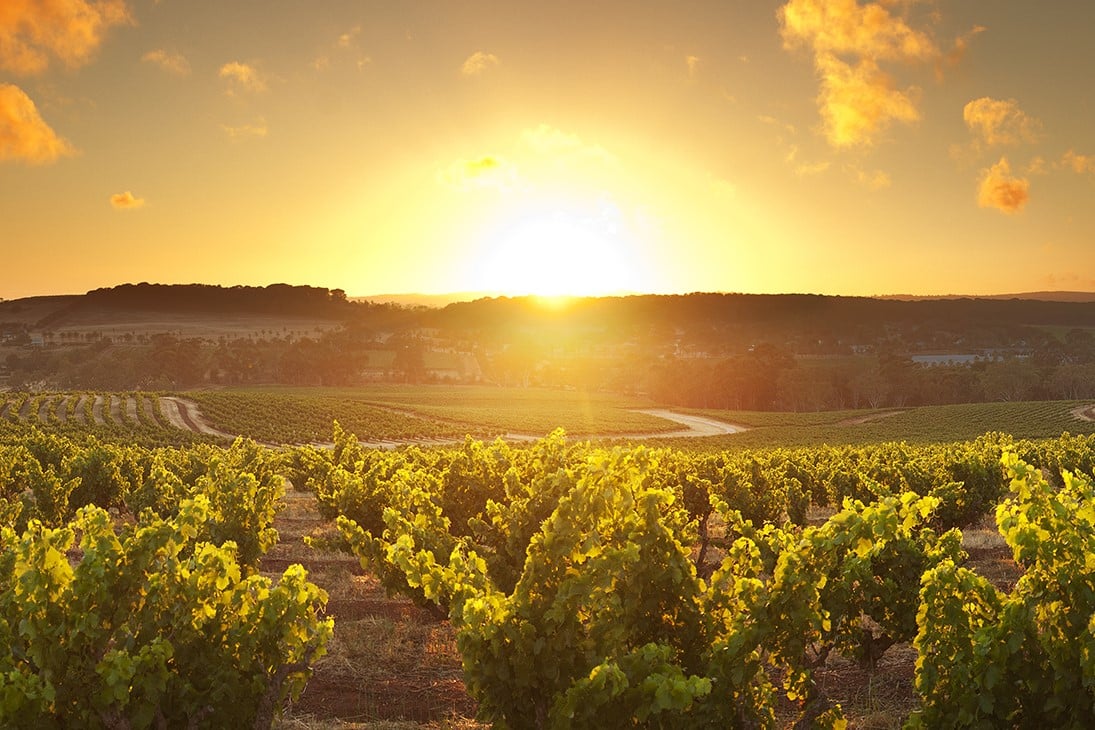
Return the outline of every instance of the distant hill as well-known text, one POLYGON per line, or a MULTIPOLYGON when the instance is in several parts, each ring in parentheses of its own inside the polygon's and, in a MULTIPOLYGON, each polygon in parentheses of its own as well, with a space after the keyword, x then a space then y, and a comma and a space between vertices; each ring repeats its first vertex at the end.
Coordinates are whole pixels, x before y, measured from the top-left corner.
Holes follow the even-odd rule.
POLYGON ((361 302, 369 302, 377 304, 394 304, 402 306, 413 307, 441 308, 453 303, 473 301, 493 296, 492 294, 481 292, 457 292, 444 294, 421 294, 417 293, 397 294, 381 294, 350 297, 350 301, 361 302))
POLYGON ((908 301, 971 299, 1011 300, 1063 302, 1077 302, 1082 303, 1095 302, 1095 292, 1055 291, 1041 291, 1036 292, 990 295, 936 295, 932 296, 916 295, 885 295, 874 298, 882 299, 908 301))

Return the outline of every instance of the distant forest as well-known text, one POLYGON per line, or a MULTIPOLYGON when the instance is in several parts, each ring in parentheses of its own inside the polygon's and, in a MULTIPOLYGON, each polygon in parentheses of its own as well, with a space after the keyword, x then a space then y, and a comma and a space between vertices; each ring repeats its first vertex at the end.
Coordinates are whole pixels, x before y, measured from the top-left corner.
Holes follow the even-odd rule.
POLYGON ((347 385, 379 380, 410 382, 456 381, 611 391, 650 397, 668 404, 708 408, 812 410, 994 400, 1095 397, 1095 302, 983 299, 900 300, 806 295, 697 294, 570 299, 563 307, 531 297, 483 299, 433 308, 349 301, 343 291, 304 286, 230 287, 141 283, 97 290, 73 299, 38 322, 17 326, 0 322, 5 338, 25 346, 7 354, 3 364, 11 387, 183 389, 208 385, 273 383, 347 385), (331 327, 312 336, 291 338, 272 331, 241 338, 183 338, 167 334, 123 341, 103 333, 77 341, 65 336, 66 324, 91 311, 102 318, 136 311, 309 318, 330 321, 331 327), (469 372, 436 367, 439 352, 474 360, 480 366, 469 372), (29 346, 36 331, 40 346, 29 346))

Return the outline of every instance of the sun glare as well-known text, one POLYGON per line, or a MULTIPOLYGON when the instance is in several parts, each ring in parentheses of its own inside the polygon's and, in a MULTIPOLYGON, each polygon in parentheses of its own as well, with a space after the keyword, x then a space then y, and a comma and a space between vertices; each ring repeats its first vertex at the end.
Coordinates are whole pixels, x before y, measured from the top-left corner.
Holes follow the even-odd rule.
POLYGON ((593 217, 571 212, 557 210, 536 212, 520 216, 496 232, 477 264, 476 277, 482 290, 511 295, 537 295, 546 301, 559 301, 567 297, 617 294, 643 290, 645 282, 641 274, 635 243, 622 236, 621 227, 611 214, 603 214, 593 217))

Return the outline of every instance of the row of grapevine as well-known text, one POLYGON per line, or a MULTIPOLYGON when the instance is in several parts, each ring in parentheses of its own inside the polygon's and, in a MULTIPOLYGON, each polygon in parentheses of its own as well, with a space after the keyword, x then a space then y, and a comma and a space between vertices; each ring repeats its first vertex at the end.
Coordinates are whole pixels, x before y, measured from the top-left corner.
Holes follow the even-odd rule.
POLYGON ((0 439, 16 438, 29 429, 34 428, 68 436, 92 434, 104 439, 124 443, 134 443, 151 446, 169 444, 181 445, 215 440, 173 425, 160 396, 152 393, 14 393, 0 394, 0 439))
POLYGON ((353 399, 319 395, 298 395, 263 392, 205 391, 186 394, 200 406, 203 414, 221 430, 267 443, 290 444, 322 442, 328 440, 332 420, 338 418, 357 433, 372 441, 422 439, 460 439, 469 431, 483 436, 487 431, 465 424, 442 423, 430 418, 416 417, 353 399))
MULTIPOLYGON (((871 665, 896 643, 932 646, 932 636, 955 637, 944 625, 961 608, 973 605, 972 628, 991 618, 982 584, 951 597, 952 607, 942 616, 930 608, 932 580, 964 562, 958 526, 982 515, 1007 492, 1051 494, 1056 488, 1018 458, 1049 469, 1078 468, 1088 472, 1095 461, 1095 439, 1067 436, 1053 442, 1020 442, 991 434, 975 442, 936 448, 889 444, 868 448, 779 450, 742 454, 692 455, 666 449, 602 449, 568 442, 560 432, 526 449, 467 440, 462 449, 370 452, 336 426, 334 450, 297 449, 293 476, 316 493, 322 509, 337 517, 343 545, 376 571, 389 588, 438 607, 454 624, 468 684, 485 717, 510 728, 619 726, 621 718, 659 727, 772 727, 778 698, 795 706, 799 724, 840 727, 842 713, 820 690, 813 675, 833 651, 871 665), (805 525, 805 508, 810 501, 837 509, 823 524, 805 525), (1038 474, 1037 490, 1023 485, 1029 474, 1038 474)), ((928 727, 950 712, 946 705, 932 716, 932 698, 946 698, 962 674, 941 681, 947 660, 932 663, 922 655, 917 675, 928 727)), ((1095 565, 1089 557, 1071 564, 1090 581, 1095 565)), ((1086 627, 1095 605, 1070 620, 1086 627)), ((1005 536, 1022 519, 1000 518, 1005 536)), ((1045 671, 1064 671, 1049 652, 1045 671)), ((1078 482, 1060 475, 1067 490, 1078 482)))
POLYGON ((327 595, 308 581, 300 566, 291 566, 276 582, 257 573, 258 560, 278 539, 272 523, 284 492, 279 455, 242 440, 225 449, 209 446, 151 449, 105 443, 92 437, 76 440, 34 430, 0 450, 0 726, 23 728, 269 727, 286 698, 298 695, 331 635, 334 624, 322 615, 327 595))

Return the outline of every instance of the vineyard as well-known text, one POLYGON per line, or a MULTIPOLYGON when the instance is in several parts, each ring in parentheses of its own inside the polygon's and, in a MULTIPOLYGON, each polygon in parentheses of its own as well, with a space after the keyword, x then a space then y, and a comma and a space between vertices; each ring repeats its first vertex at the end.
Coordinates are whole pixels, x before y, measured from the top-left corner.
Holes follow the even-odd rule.
POLYGON ((374 386, 365 388, 273 388, 265 390, 199 391, 187 394, 221 430, 273 443, 308 443, 329 440, 331 420, 339 420, 343 427, 367 441, 462 440, 466 434, 488 438, 513 434, 542 437, 560 426, 576 437, 670 432, 680 429, 678 425, 638 411, 650 403, 613 396, 552 390, 475 387, 374 386))
POLYGON ((188 424, 175 401, 154 393, 19 393, 0 393, 0 436, 17 436, 30 428, 66 435, 90 434, 104 440, 145 445, 179 445, 218 441, 188 424))
POLYGON ((1008 433, 1018 438, 1051 438, 1064 432, 1076 434, 1095 434, 1095 421, 1082 419, 1077 414, 1091 401, 1045 401, 1041 402, 1008 402, 929 406, 871 411, 841 411, 810 413, 747 412, 737 411, 688 411, 747 427, 745 432, 708 444, 712 448, 747 448, 833 444, 867 444, 898 440, 919 443, 939 443, 972 439, 988 431, 1008 433))
POLYGON ((415 444, 424 446, 460 444, 467 435, 484 439, 535 440, 562 426, 571 437, 608 441, 653 441, 679 448, 712 451, 833 444, 865 444, 893 441, 936 443, 973 439, 990 430, 1021 438, 1049 438, 1061 433, 1094 434, 1095 421, 1079 417, 1091 404, 1087 400, 930 406, 902 409, 793 413, 726 411, 684 411, 678 414, 651 409, 651 402, 604 395, 552 390, 438 386, 372 386, 364 388, 281 388, 199 391, 171 395, 160 393, 0 393, 0 437, 17 436, 31 427, 64 435, 90 433, 103 440, 149 446, 230 442, 239 435, 269 445, 330 443, 331 422, 337 420, 364 443, 386 448, 415 444), (715 428, 700 429, 669 419, 702 419, 715 428))
POLYGON ((972 441, 918 445, 898 443, 702 452, 650 446, 605 447, 568 438, 560 431, 529 445, 467 439, 458 447, 372 449, 336 423, 332 448, 267 449, 250 441, 149 448, 27 429, 0 447, 0 631, 10 649, 0 654, 0 725, 7 727, 270 726, 280 713, 296 727, 365 720, 472 726, 472 719, 507 728, 696 727, 926 727, 1081 726, 1095 709, 1089 623, 1095 612, 1095 486, 1095 437, 1080 435, 1033 441, 993 432, 972 441))

